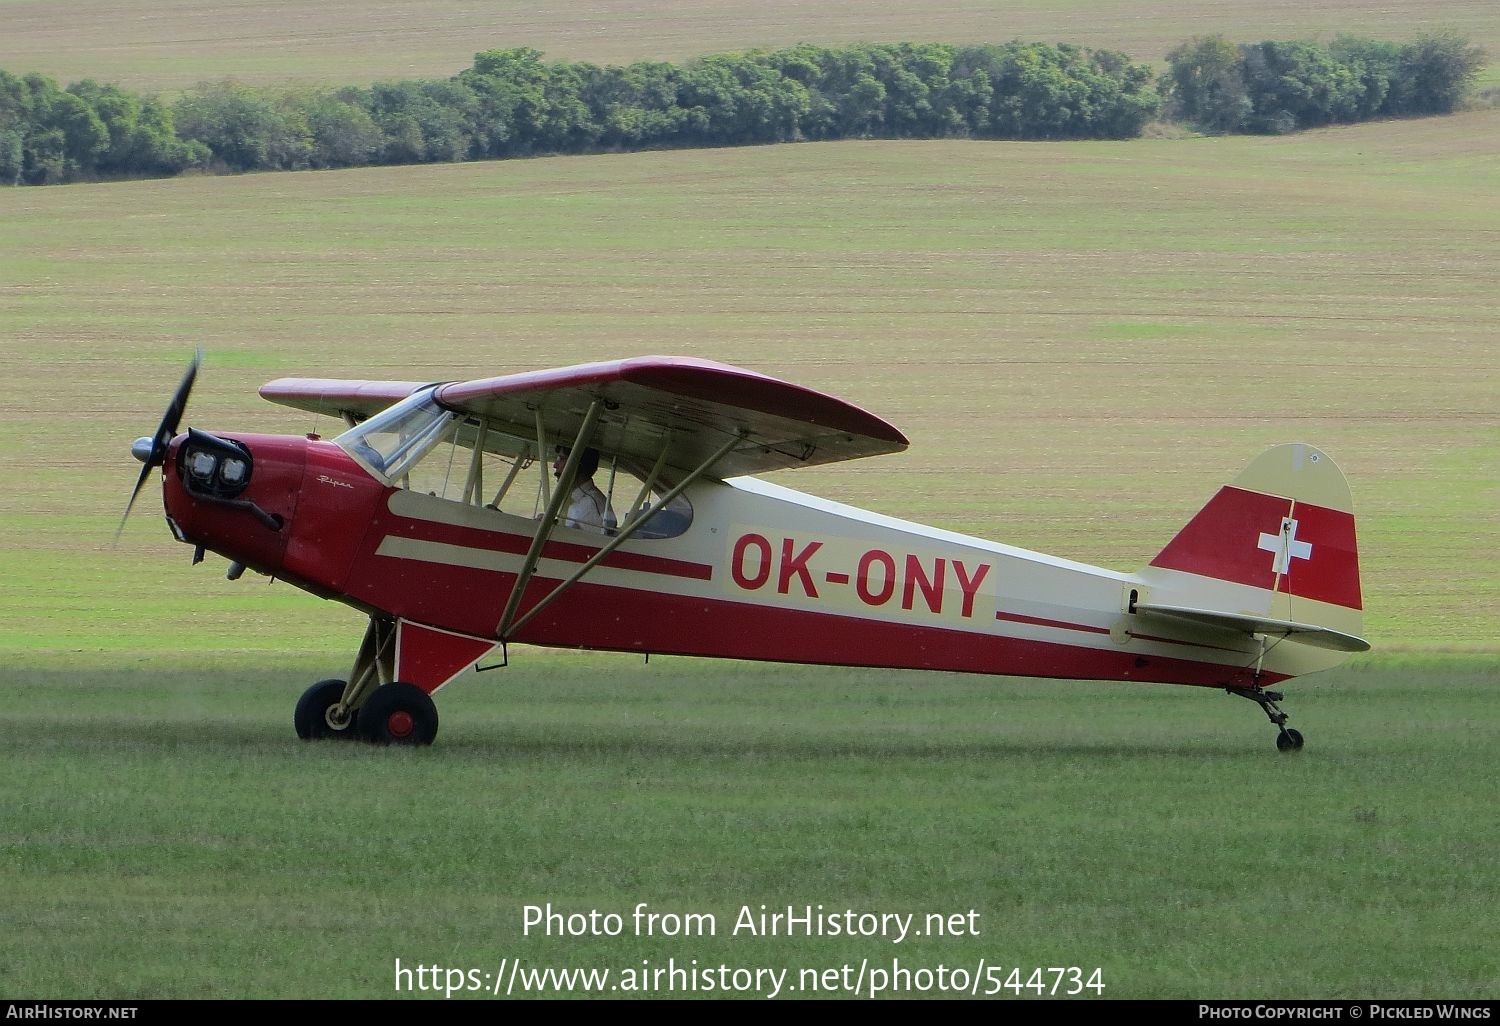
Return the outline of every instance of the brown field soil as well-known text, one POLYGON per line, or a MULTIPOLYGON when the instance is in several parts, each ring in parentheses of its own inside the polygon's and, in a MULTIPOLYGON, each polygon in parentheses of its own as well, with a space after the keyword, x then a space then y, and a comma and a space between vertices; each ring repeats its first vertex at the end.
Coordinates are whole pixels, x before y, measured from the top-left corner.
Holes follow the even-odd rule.
POLYGON ((641 59, 683 61, 705 53, 785 46, 806 40, 825 45, 889 41, 1002 42, 1018 38, 1122 50, 1138 59, 1159 64, 1171 48, 1194 35, 1221 33, 1236 41, 1305 38, 1327 40, 1340 33, 1405 41, 1425 31, 1453 29, 1494 54, 1500 53, 1500 6, 1488 0, 1407 0, 1403 2, 1270 0, 1125 0, 959 0, 938 4, 867 0, 808 3, 797 0, 610 0, 471 3, 453 0, 417 4, 392 0, 269 0, 253 3, 236 0, 0 0, 0 67, 17 74, 36 70, 64 82, 93 78, 147 91, 176 91, 202 81, 229 78, 266 84, 291 80, 341 85, 397 78, 446 77, 469 65, 475 52, 495 47, 532 46, 556 59, 620 65, 641 59))
POLYGON ((1119 569, 1146 562, 1207 497, 1267 445, 1299 439, 1324 447, 1351 477, 1359 514, 1369 632, 1377 647, 1495 651, 1500 509, 1500 375, 1493 354, 1500 323, 1494 240, 1500 236, 1500 111, 1270 138, 1166 139, 1119 144, 847 143, 89 185, 4 192, 9 245, 0 251, 0 365, 9 386, 0 432, 9 485, 0 496, 0 572, 16 585, 0 593, 0 647, 148 650, 165 642, 189 648, 347 649, 359 634, 355 614, 250 579, 231 585, 167 538, 149 489, 117 550, 108 547, 136 468, 128 441, 151 430, 193 347, 204 344, 208 361, 187 422, 204 428, 333 432, 337 427, 260 401, 254 389, 277 375, 454 379, 645 353, 687 354, 742 364, 840 394, 893 420, 914 442, 904 455, 781 476, 783 483, 879 510, 1119 569))

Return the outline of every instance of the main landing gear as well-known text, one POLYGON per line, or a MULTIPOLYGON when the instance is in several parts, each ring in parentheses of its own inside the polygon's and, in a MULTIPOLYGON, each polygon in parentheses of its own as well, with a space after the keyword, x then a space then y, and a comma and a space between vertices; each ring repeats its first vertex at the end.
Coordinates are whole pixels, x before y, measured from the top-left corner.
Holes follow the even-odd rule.
POLYGON ((415 685, 403 682, 393 682, 377 686, 358 713, 360 733, 365 740, 374 744, 429 745, 435 740, 438 724, 438 713, 431 697, 415 685))
POLYGON ((348 680, 330 679, 317 682, 307 689, 298 702, 293 716, 297 735, 304 740, 355 738, 382 745, 430 745, 436 737, 439 716, 430 695, 415 685, 394 680, 395 622, 372 618, 348 680))
POLYGON ((356 717, 354 712, 340 705, 347 683, 339 679, 325 679, 310 686, 299 699, 294 712, 294 723, 298 736, 305 740, 357 737, 356 717))
POLYGON ((1304 743, 1303 735, 1295 729, 1286 727, 1288 715, 1276 704, 1284 700, 1283 693, 1266 690, 1258 687, 1246 688, 1231 688, 1226 689, 1227 693, 1248 699, 1258 704, 1278 730, 1276 745, 1279 751, 1284 752, 1302 750, 1304 743))

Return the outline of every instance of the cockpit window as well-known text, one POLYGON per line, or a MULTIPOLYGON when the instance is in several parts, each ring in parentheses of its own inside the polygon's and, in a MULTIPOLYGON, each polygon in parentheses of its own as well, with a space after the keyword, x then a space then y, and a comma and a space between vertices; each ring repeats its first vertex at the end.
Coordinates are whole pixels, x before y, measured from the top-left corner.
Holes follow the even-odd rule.
MULTIPOLYGON (((539 460, 536 441, 508 433, 480 418, 445 409, 434 400, 435 386, 416 393, 337 437, 333 441, 376 475, 394 486, 467 505, 533 519, 542 515, 556 481, 552 471, 552 451, 539 460)), ((645 516, 672 484, 653 475, 651 469, 603 452, 593 480, 609 501, 607 508, 618 511, 618 526, 603 532, 612 535, 645 516)), ((631 537, 643 539, 676 537, 689 529, 694 511, 686 497, 679 495, 634 530, 631 537)), ((569 505, 563 502, 563 517, 569 505)))
POLYGON ((458 415, 439 406, 432 397, 433 389, 428 388, 413 395, 339 436, 334 442, 385 480, 397 482, 450 431, 458 415))
POLYGON ((620 524, 622 528, 644 517, 650 516, 632 535, 638 538, 666 538, 675 537, 686 532, 693 519, 693 508, 685 495, 678 495, 653 515, 649 515, 652 507, 670 490, 671 484, 658 479, 647 482, 651 475, 648 469, 637 467, 622 459, 618 465, 617 480, 612 480, 612 498, 623 511, 620 515, 620 524))

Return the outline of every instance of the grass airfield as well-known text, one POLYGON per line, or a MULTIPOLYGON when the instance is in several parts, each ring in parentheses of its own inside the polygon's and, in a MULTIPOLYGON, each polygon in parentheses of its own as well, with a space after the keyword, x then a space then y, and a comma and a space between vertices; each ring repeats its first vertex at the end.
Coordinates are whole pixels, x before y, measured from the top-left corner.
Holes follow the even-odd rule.
POLYGON ((1337 671, 1297 691, 1293 707, 1310 744, 1299 758, 1278 758, 1256 709, 1217 693, 833 670, 810 673, 738 665, 579 656, 530 661, 445 692, 439 743, 423 752, 301 744, 290 738, 288 682, 319 671, 300 661, 32 672, 8 696, 4 994, 11 996, 222 998, 393 997, 395 961, 496 972, 507 957, 533 967, 626 969, 665 963, 813 969, 870 966, 1101 966, 1105 997, 1493 997, 1496 990, 1493 794, 1496 742, 1489 672, 1397 662, 1337 671), (734 935, 739 908, 766 906, 919 914, 978 912, 978 936, 891 939, 734 935), (713 937, 526 937, 522 909, 548 903, 566 913, 651 911, 716 916, 713 937))
POLYGON ((493 971, 503 957, 556 968, 679 963, 824 969, 849 963, 1101 967, 1108 997, 1494 997, 1500 990, 1495 617, 1499 442, 1495 241, 1500 235, 1500 111, 1264 139, 1157 139, 1121 144, 849 143, 5 191, 0 271, 0 358, 12 396, 1 409, 0 682, 10 720, 0 747, 0 994, 9 997, 380 997, 394 994, 394 960, 493 971), (255 387, 281 374, 450 379, 658 351, 727 360, 829 390, 885 415, 913 438, 907 454, 779 477, 783 483, 878 510, 1125 570, 1146 561, 1215 489, 1270 443, 1305 439, 1336 457, 1356 493, 1371 655, 1285 689, 1307 750, 1281 758, 1257 709, 1212 691, 514 651, 510 666, 443 691, 438 745, 420 753, 297 743, 290 708, 308 681, 344 672, 363 626, 350 611, 250 578, 231 584, 167 537, 149 488, 115 548, 110 542, 135 472, 128 441, 152 430, 188 356, 200 342, 209 356, 185 423, 208 428, 334 430, 258 400, 255 387), (740 905, 882 912, 980 912, 978 937, 879 939, 726 936, 740 905), (524 936, 522 907, 549 903, 562 910, 714 912, 715 938, 524 936))

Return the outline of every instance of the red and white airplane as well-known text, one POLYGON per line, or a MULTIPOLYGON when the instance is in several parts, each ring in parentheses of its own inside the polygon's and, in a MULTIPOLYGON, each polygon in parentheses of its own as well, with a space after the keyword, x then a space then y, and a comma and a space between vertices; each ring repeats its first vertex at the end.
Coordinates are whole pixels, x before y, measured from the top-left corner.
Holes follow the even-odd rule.
POLYGON ((1270 686, 1366 650, 1352 501, 1347 483, 1331 459, 1309 444, 1283 444, 1264 453, 1215 495, 1143 570, 1120 573, 873 513, 754 479, 755 474, 900 451, 908 440, 888 422, 837 398, 751 371, 697 359, 645 357, 465 381, 438 383, 287 378, 259 390, 270 401, 343 419, 349 429, 333 439, 176 430, 199 366, 190 366, 155 436, 134 443, 143 467, 131 504, 154 467, 161 467, 167 523, 178 540, 229 558, 231 580, 248 568, 364 610, 370 622, 347 679, 314 683, 295 706, 295 728, 302 738, 360 737, 377 743, 428 744, 439 725, 432 693, 510 644, 1072 679, 1163 682, 1216 688, 1257 702, 1278 729, 1278 749, 1303 746, 1270 686))

